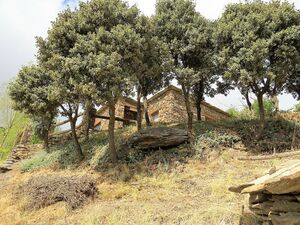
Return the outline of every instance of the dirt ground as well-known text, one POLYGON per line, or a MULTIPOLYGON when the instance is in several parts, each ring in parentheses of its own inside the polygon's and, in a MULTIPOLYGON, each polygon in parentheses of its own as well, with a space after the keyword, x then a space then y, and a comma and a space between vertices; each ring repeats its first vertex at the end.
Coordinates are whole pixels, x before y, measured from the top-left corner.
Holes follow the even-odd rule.
POLYGON ((98 224, 125 225, 140 225, 169 224, 188 225, 239 224, 242 205, 247 205, 247 195, 240 195, 229 192, 227 188, 232 185, 251 180, 264 174, 268 169, 292 159, 300 159, 300 157, 287 158, 280 160, 254 161, 239 161, 234 158, 241 153, 235 150, 229 149, 209 162, 202 162, 198 160, 191 160, 186 163, 178 163, 170 169, 167 165, 162 165, 152 168, 153 172, 149 174, 149 168, 133 175, 130 180, 124 179, 129 171, 126 165, 109 169, 104 172, 97 172, 93 170, 82 169, 70 170, 45 170, 29 173, 21 173, 17 168, 12 172, 0 175, 0 225, 94 225, 98 224), (66 203, 60 202, 38 210, 25 210, 26 198, 17 197, 15 193, 19 186, 33 177, 48 174, 60 176, 89 175, 96 179, 99 192, 97 197, 85 204, 82 208, 75 210, 70 210, 66 203))

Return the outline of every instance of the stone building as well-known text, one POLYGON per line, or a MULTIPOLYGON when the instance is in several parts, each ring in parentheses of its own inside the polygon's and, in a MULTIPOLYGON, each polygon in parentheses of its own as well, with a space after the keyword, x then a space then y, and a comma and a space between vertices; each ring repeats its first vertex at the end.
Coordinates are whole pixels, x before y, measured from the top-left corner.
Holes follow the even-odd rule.
MULTIPOLYGON (((163 123, 168 124, 185 122, 187 119, 187 117, 184 99, 181 89, 174 86, 169 86, 169 87, 159 92, 153 96, 148 100, 148 107, 149 115, 151 122, 156 123, 163 123)), ((118 100, 116 107, 116 117, 124 119, 133 121, 137 119, 137 111, 136 106, 137 102, 131 98, 123 97, 118 100)), ((201 114, 202 120, 221 120, 229 118, 228 114, 222 110, 205 102, 201 103, 201 114)), ((106 130, 108 129, 108 120, 102 119, 96 119, 96 128, 106 130)), ((109 116, 108 111, 108 107, 104 106, 99 110, 97 114, 103 116, 109 116)), ((131 123, 124 120, 124 122, 116 121, 116 128, 121 128, 131 123)), ((196 121, 196 109, 193 105, 192 109, 193 109, 194 118, 196 121)))

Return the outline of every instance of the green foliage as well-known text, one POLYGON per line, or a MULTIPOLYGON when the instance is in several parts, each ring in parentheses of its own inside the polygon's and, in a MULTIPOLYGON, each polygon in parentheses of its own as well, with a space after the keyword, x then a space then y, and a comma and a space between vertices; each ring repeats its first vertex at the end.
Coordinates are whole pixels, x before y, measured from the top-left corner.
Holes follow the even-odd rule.
POLYGON ((38 144, 42 142, 41 137, 40 139, 39 135, 35 134, 32 134, 29 141, 30 144, 38 144))
POLYGON ((60 153, 59 151, 48 153, 44 151, 40 152, 31 158, 26 160, 23 160, 20 166, 21 171, 26 172, 31 172, 39 169, 46 168, 56 165, 58 162, 59 157, 60 153))
POLYGON ((25 127, 29 125, 30 121, 24 114, 17 112, 13 120, 11 128, 4 129, 0 129, 0 162, 6 159, 9 154, 14 146, 20 135, 23 131, 25 127))
MULTIPOLYGON (((273 104, 272 100, 268 99, 264 99, 264 107, 265 115, 268 117, 272 117, 273 112, 274 114, 275 109, 274 102, 273 104)), ((259 117, 259 108, 257 100, 253 102, 252 106, 256 116, 259 117)))
POLYGON ((295 110, 296 112, 300 112, 300 103, 299 103, 295 105, 295 110))
POLYGON ((11 98, 14 102, 14 108, 22 112, 31 117, 34 122, 34 128, 36 134, 39 134, 39 138, 43 138, 46 148, 48 145, 48 136, 53 120, 57 113, 58 101, 54 100, 55 101, 49 100, 50 88, 53 81, 50 77, 49 72, 44 67, 33 65, 35 66, 25 66, 20 70, 18 74, 17 79, 10 83, 9 88, 9 94, 11 98), (35 129, 37 127, 35 123, 39 123, 39 130, 35 129))
POLYGON ((172 72, 180 85, 181 85, 186 101, 187 109, 189 120, 188 126, 191 130, 192 114, 190 107, 189 96, 192 92, 194 86, 194 93, 197 100, 197 104, 200 105, 198 100, 202 100, 205 91, 210 92, 211 82, 218 79, 216 78, 212 78, 212 69, 213 65, 212 61, 213 45, 211 35, 211 30, 212 24, 198 13, 196 11, 194 1, 188 0, 158 0, 156 6, 156 14, 154 20, 156 27, 156 33, 164 42, 168 44, 173 60, 173 67, 172 72))
POLYGON ((239 112, 236 108, 232 107, 233 108, 229 108, 226 112, 231 116, 229 117, 236 118, 239 116, 239 112))
MULTIPOLYGON (((234 81, 235 85, 242 91, 251 89, 258 99, 262 100, 264 94, 268 94, 274 96, 282 91, 288 78, 288 75, 293 68, 299 64, 299 45, 300 15, 293 5, 286 2, 274 1, 270 2, 256 1, 250 1, 245 3, 229 4, 217 24, 215 34, 218 51, 218 65, 224 74, 224 78, 234 81)), ((264 119, 264 115, 260 114, 262 122, 264 119)))

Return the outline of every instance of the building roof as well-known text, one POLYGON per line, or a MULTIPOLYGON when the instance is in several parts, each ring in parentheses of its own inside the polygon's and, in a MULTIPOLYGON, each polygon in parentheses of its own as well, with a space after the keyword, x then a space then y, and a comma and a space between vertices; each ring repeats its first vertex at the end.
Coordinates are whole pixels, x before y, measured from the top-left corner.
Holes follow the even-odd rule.
MULTIPOLYGON (((168 92, 172 90, 177 92, 181 94, 182 94, 182 90, 179 88, 173 85, 170 85, 170 86, 159 92, 152 96, 148 101, 149 104, 151 104, 151 102, 162 96, 168 92)), ((223 114, 227 116, 229 116, 230 115, 226 112, 208 103, 204 101, 203 100, 201 104, 218 112, 223 114)))
MULTIPOLYGON (((148 99, 148 104, 152 104, 150 103, 155 100, 164 95, 170 91, 175 91, 181 94, 182 94, 182 90, 179 88, 173 85, 171 85, 161 91, 158 92, 148 99)), ((207 107, 212 109, 213 110, 223 114, 227 116, 229 116, 230 115, 226 112, 204 101, 201 104, 207 107)), ((137 104, 137 101, 129 97, 122 97, 124 100, 132 104, 137 104)), ((105 105, 99 109, 98 113, 100 113, 107 109, 107 105, 105 105)))

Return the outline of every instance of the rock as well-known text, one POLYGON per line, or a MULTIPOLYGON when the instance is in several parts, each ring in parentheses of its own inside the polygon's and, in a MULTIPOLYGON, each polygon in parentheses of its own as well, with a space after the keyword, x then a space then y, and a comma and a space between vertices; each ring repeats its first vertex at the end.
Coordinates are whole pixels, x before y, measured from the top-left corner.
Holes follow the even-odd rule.
POLYGON ((265 221, 271 221, 271 224, 276 225, 300 225, 300 198, 299 194, 300 190, 300 160, 294 160, 276 168, 272 173, 269 173, 253 181, 234 187, 229 188, 232 191, 242 193, 250 193, 249 204, 249 208, 257 217, 264 218, 265 221))
POLYGON ((0 166, 0 173, 4 173, 9 171, 12 170, 10 167, 0 166))
POLYGON ((275 225, 299 225, 300 223, 300 213, 283 213, 285 214, 275 215, 270 215, 272 222, 275 225))
POLYGON ((133 148, 138 148, 142 150, 165 148, 166 148, 178 146, 184 143, 188 143, 188 135, 186 131, 182 129, 169 128, 165 127, 161 127, 157 128, 148 128, 141 131, 137 133, 129 140, 128 145, 133 148))

